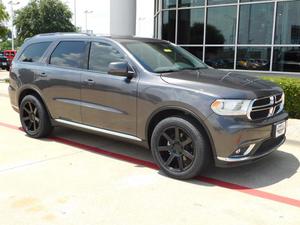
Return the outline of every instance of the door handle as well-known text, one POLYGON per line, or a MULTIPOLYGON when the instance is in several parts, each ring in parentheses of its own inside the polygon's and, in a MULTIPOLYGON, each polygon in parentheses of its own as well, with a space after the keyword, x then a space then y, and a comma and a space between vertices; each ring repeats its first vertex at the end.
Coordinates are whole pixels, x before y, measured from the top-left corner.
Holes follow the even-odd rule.
POLYGON ((40 75, 38 76, 43 77, 47 77, 47 74, 44 72, 42 72, 38 74, 40 75))
POLYGON ((85 80, 85 83, 90 86, 91 86, 95 84, 95 81, 92 79, 89 79, 85 80))

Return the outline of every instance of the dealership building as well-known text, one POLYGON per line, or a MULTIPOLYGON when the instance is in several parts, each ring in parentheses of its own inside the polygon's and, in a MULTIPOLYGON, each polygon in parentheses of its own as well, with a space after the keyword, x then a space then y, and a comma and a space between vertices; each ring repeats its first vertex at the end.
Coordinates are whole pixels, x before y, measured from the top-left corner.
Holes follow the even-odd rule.
POLYGON ((259 71, 296 73, 300 73, 300 1, 294 0, 290 1, 282 0, 269 1, 253 0, 155 0, 154 21, 154 37, 157 38, 171 41, 183 47, 213 67, 218 68, 232 70, 259 71))

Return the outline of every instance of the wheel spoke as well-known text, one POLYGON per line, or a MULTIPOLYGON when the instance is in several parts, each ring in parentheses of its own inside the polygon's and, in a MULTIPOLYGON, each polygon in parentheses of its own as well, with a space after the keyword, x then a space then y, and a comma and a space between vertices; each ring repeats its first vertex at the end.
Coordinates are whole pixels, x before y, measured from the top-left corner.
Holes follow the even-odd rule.
POLYGON ((189 152, 185 150, 183 151, 183 155, 190 159, 191 160, 195 159, 194 158, 194 156, 189 152))
POLYGON ((166 166, 169 166, 171 164, 175 157, 175 154, 171 154, 168 159, 165 163, 166 166))
POLYGON ((36 121, 33 121, 33 128, 35 132, 37 129, 36 121))
POLYGON ((35 117, 35 121, 39 123, 40 121, 41 120, 37 117, 35 117))
POLYGON ((158 151, 161 151, 159 152, 164 151, 171 151, 172 149, 172 147, 170 146, 159 146, 158 149, 158 151))
POLYGON ((35 106, 34 112, 33 112, 36 117, 37 114, 37 108, 35 106))
POLYGON ((173 141, 169 136, 169 135, 164 132, 162 135, 163 135, 163 136, 169 143, 173 143, 173 141))
POLYGON ((192 143, 192 139, 189 137, 187 137, 187 139, 181 143, 183 147, 187 146, 188 144, 192 143))
POLYGON ((27 130, 31 130, 33 124, 34 123, 30 121, 30 122, 27 127, 27 130))
POLYGON ((184 169, 183 160, 182 156, 178 156, 177 158, 179 169, 182 171, 184 169))
POLYGON ((31 119, 29 117, 25 117, 24 116, 23 121, 27 121, 31 119))
POLYGON ((175 127, 175 140, 180 140, 179 131, 179 127, 175 127))
POLYGON ((33 111, 32 104, 30 102, 28 103, 31 114, 33 111))
POLYGON ((30 114, 30 112, 25 106, 24 109, 27 113, 28 114, 30 114))

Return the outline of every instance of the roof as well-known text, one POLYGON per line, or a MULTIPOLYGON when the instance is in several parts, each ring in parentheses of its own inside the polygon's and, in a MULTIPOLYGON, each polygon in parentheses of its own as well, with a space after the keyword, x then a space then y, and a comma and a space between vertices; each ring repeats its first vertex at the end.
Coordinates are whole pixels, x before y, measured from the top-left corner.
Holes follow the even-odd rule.
POLYGON ((131 41, 133 40, 146 42, 153 41, 162 41, 160 40, 151 38, 147 38, 130 36, 121 36, 101 35, 93 35, 85 33, 78 33, 70 32, 62 33, 59 32, 55 33, 51 33, 39 34, 32 37, 27 40, 34 40, 39 39, 39 40, 43 39, 49 41, 58 39, 63 38, 77 39, 76 38, 90 39, 88 40, 93 39, 103 38, 112 39, 118 41, 118 42, 131 41))

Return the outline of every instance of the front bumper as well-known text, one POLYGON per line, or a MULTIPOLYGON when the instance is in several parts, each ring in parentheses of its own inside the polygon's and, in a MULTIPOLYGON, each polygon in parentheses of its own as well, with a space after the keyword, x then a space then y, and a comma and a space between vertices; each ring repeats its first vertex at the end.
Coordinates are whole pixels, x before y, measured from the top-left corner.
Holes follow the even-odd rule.
POLYGON ((283 112, 273 117, 260 121, 250 121, 243 118, 219 116, 214 114, 207 118, 206 123, 209 130, 214 153, 215 165, 219 167, 228 167, 237 166, 255 161, 268 155, 285 142, 285 134, 275 138, 274 135, 274 124, 288 119, 288 113, 283 112), (237 154, 238 150, 242 153, 237 154))

